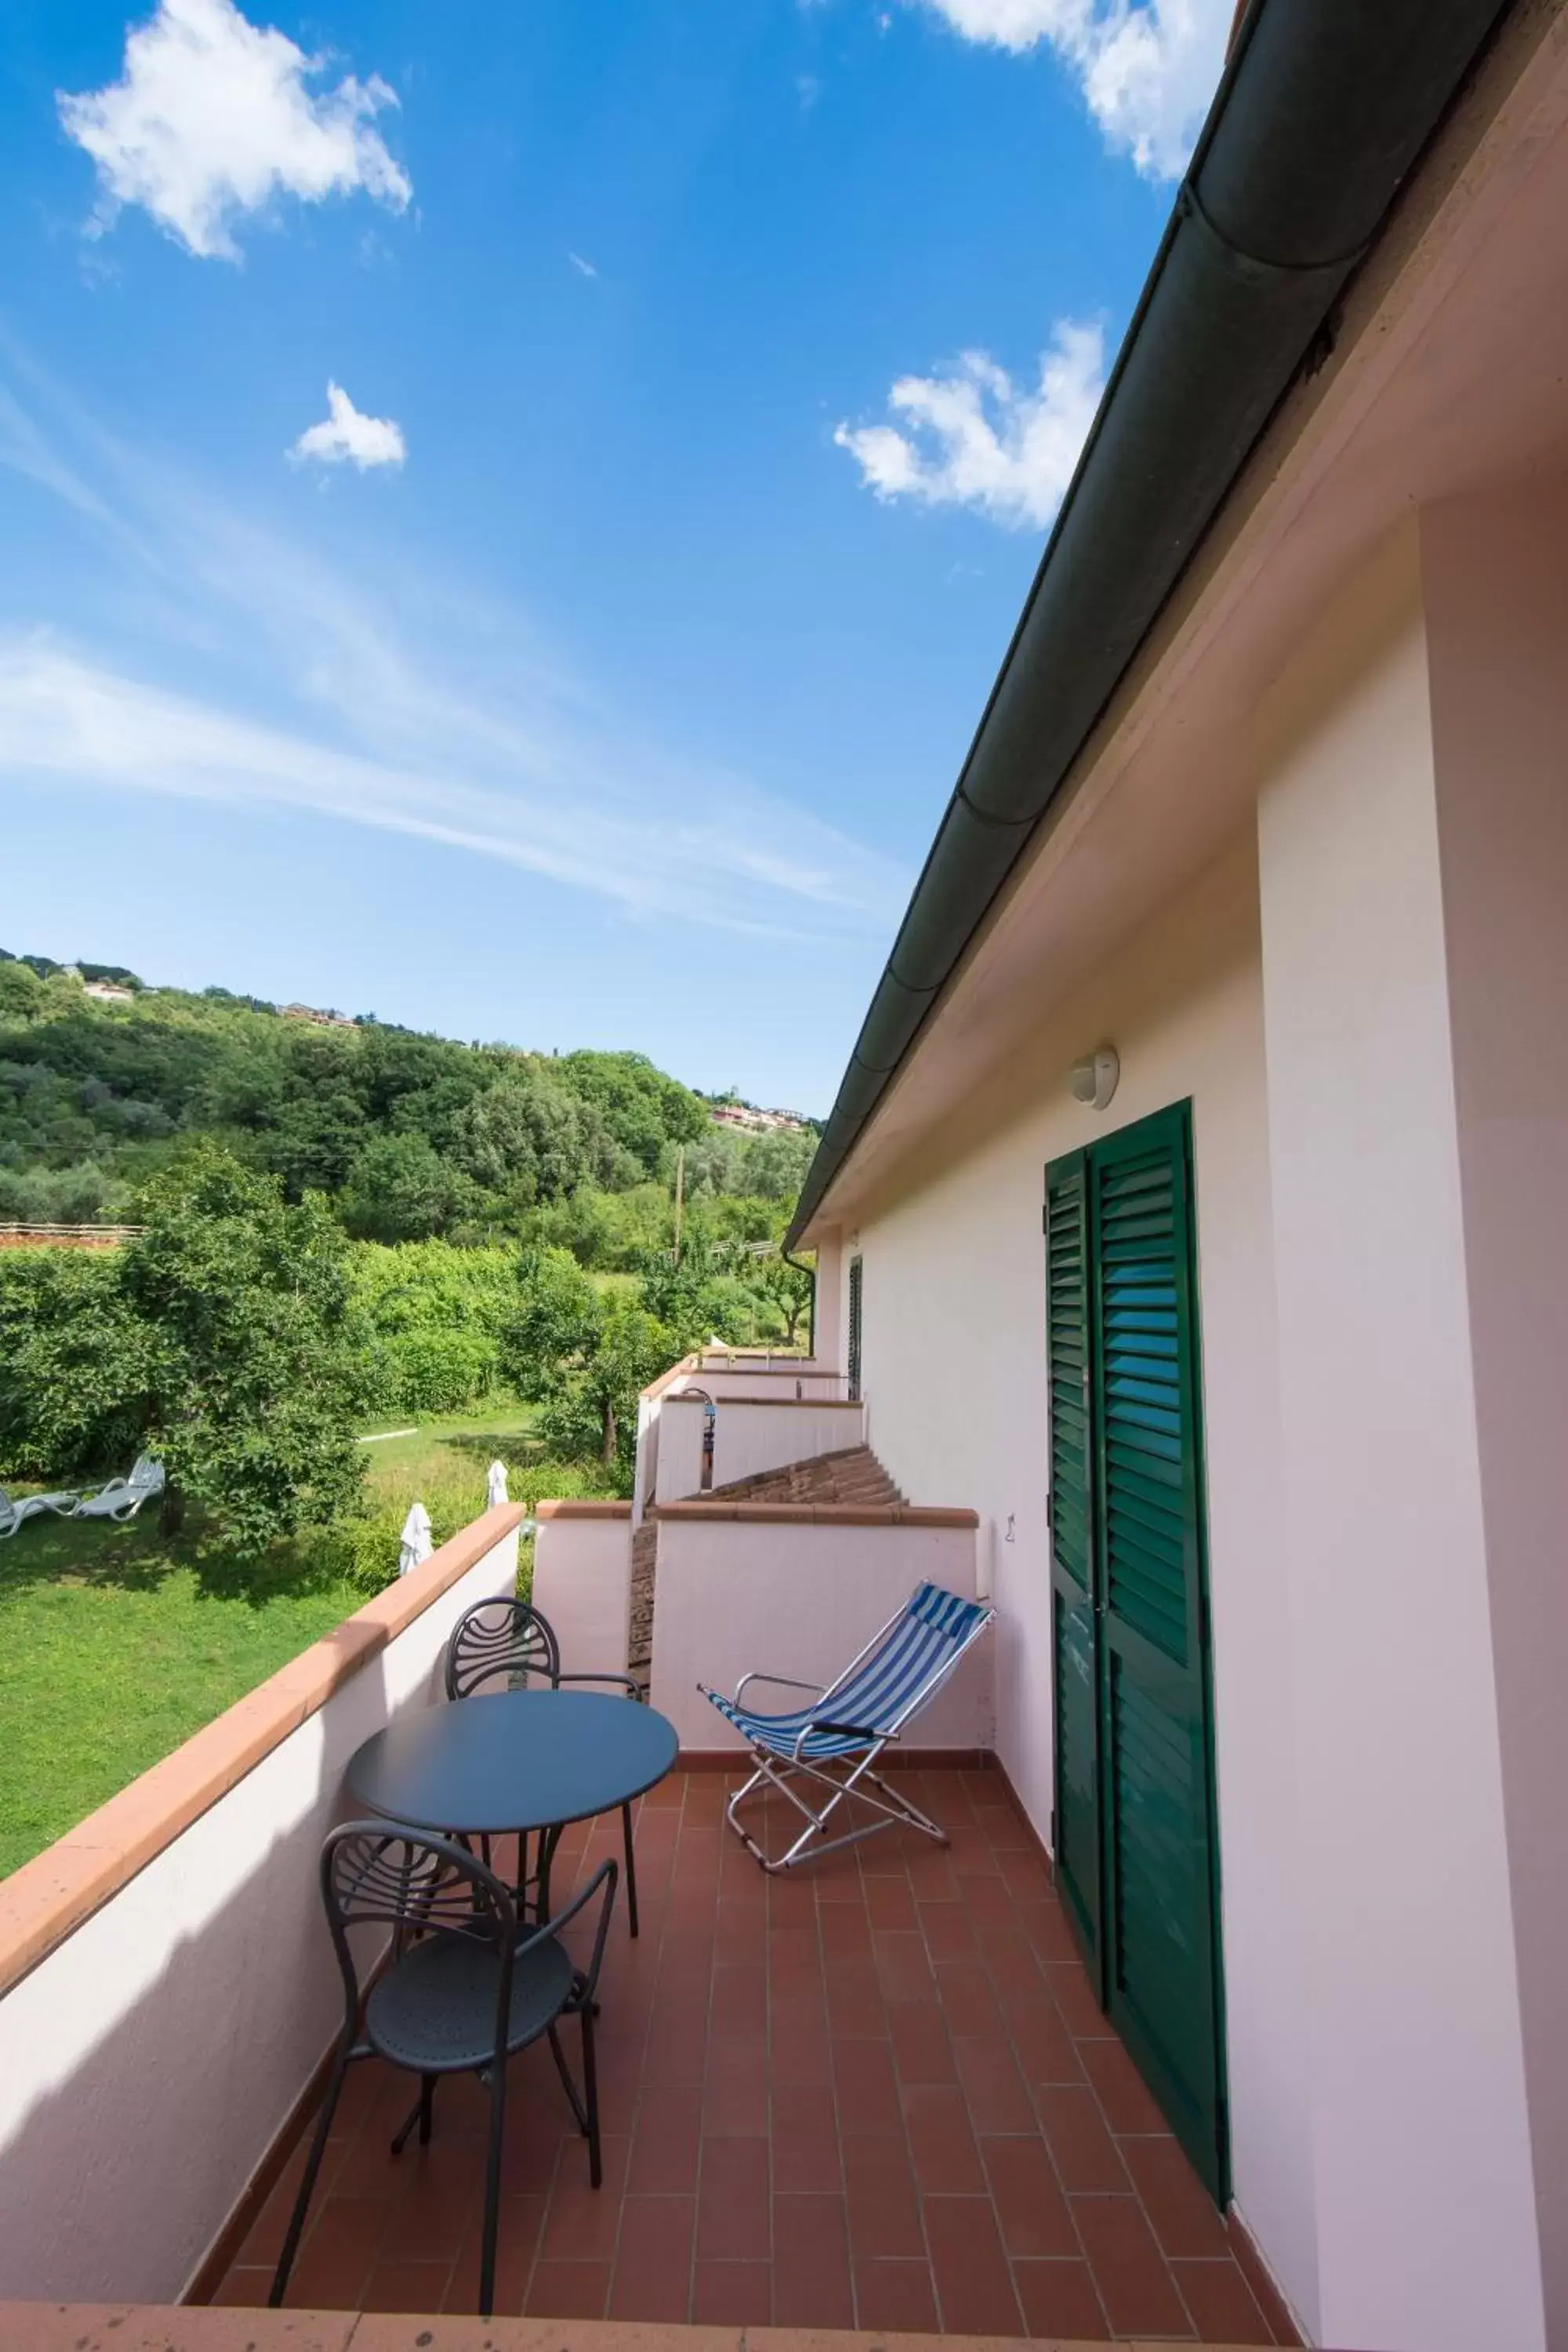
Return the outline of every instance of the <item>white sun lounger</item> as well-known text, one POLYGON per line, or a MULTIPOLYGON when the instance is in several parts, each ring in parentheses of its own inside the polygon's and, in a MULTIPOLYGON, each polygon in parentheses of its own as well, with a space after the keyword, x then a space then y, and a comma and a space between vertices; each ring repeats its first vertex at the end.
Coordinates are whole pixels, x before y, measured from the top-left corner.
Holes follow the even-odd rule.
POLYGON ((68 1516, 77 1519, 108 1518, 119 1523, 132 1518, 144 1502, 163 1492, 166 1481, 163 1463, 145 1454, 138 1457, 128 1477, 115 1477, 98 1492, 82 1496, 68 1516))
POLYGON ((79 1499, 77 1491, 34 1495, 15 1499, 0 1487, 0 1539, 14 1536, 28 1518, 49 1513, 65 1517, 71 1515, 79 1499))

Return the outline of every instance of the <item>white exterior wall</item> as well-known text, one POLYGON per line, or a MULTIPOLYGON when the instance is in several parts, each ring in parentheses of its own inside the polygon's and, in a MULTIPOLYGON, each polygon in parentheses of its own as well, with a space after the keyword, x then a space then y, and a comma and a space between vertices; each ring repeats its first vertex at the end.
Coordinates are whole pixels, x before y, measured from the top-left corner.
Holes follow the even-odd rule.
POLYGON ((355 1748, 403 1708, 439 1702, 441 1656, 455 1620, 471 1602, 515 1588, 519 1538, 514 1531, 487 1554, 7 1993, 0 2006, 0 2299, 170 2303, 180 2297, 342 2023, 342 1990, 322 1913, 316 1862, 322 1837, 342 1814, 342 1775, 355 1748))
POLYGON ((846 1233, 844 1255, 863 1257, 863 1367, 870 1444, 911 1501, 972 1506, 981 1512, 980 1577, 998 1605, 996 1748, 1043 1837, 1051 1821, 1052 1746, 1042 1205, 1046 1161, 1184 1097, 1193 1101, 1215 1657, 1215 1721, 1236 2200, 1298 2305, 1310 2315, 1314 2260, 1295 1836, 1295 1760, 1289 1717, 1290 1633, 1277 1549, 1280 1508, 1267 1115, 1255 856, 1243 843, 1046 1022, 1006 1076, 951 1123, 967 1150, 910 1168, 909 1188, 846 1233), (1070 1100, 1066 1076, 1074 1058, 1109 1038, 1121 1054, 1121 1082, 1109 1111, 1098 1115, 1070 1100))
POLYGON ((702 1443, 706 1409, 699 1397, 688 1398, 683 1391, 666 1395, 659 1417, 654 1500, 659 1504, 694 1495, 700 1490, 702 1458, 702 1443))
POLYGON ((1478 2343, 1523 2352, 1544 2342, 1509 1881, 1482 1518, 1426 629, 1414 522, 1336 604, 1297 655, 1259 714, 1266 773, 1259 827, 1286 1503, 1273 1547, 1288 1569, 1295 1657, 1307 1940, 1321 2336, 1380 2351, 1467 2352, 1478 2343))
POLYGON ((1311 2337, 1381 2352, 1531 2352, 1568 2341, 1568 2053, 1560 1992, 1568 1967, 1568 1716, 1560 1698, 1568 1626, 1559 1466, 1568 1447, 1568 1260, 1560 1237, 1568 1182, 1568 483, 1533 484, 1413 520, 1332 602, 1257 709, 1258 852, 1232 854, 1050 1013, 1025 1051, 842 1232, 841 1299, 850 1255, 864 1259, 864 1369, 870 1443, 913 1499, 972 1504, 983 1513, 980 1577, 999 1601, 997 1749, 1042 1830, 1051 1801, 1041 1180, 1046 1160, 1184 1097, 1194 1111, 1229 2084, 1236 2201, 1311 2337), (1064 1076, 1074 1056, 1109 1038, 1122 1055, 1122 1085, 1103 1118, 1070 1104, 1064 1076))
POLYGON ((841 1302, 844 1266, 840 1235, 830 1234, 819 1243, 816 1255, 813 1341, 814 1359, 831 1367, 842 1368, 844 1351, 841 1302))
POLYGON ((628 1650, 632 1526, 631 1517, 570 1516, 540 1517, 535 1539, 531 1598, 559 1639, 563 1669, 568 1673, 626 1672, 628 1650))
MULTIPOLYGON (((970 1599, 975 1591, 975 1532, 973 1528, 858 1527, 676 1517, 660 1520, 650 1701, 675 1724, 683 1748, 710 1751, 742 1748, 738 1734, 696 1689, 699 1681, 731 1695, 743 1674, 757 1669, 827 1685, 925 1578, 970 1599)), ((991 1641, 988 1634, 970 1653, 949 1685, 909 1729, 911 1748, 984 1748, 993 1745, 991 1641)), ((780 1706, 789 1703, 789 1693, 774 1693, 780 1706)))
POLYGON ((715 1433, 713 1484, 716 1487, 778 1467, 858 1446, 865 1441, 864 1408, 822 1401, 814 1409, 809 1403, 782 1402, 775 1404, 749 1401, 718 1406, 715 1433))
POLYGON ((1568 1712, 1563 1704, 1563 1664, 1568 1646, 1562 1468, 1568 1451, 1568 1255, 1562 1229, 1568 1179, 1568 478, 1445 504, 1422 517, 1422 549, 1472 1367, 1514 1931, 1549 2343, 1568 2344, 1568 2036, 1562 2022, 1568 1972, 1568 1712))

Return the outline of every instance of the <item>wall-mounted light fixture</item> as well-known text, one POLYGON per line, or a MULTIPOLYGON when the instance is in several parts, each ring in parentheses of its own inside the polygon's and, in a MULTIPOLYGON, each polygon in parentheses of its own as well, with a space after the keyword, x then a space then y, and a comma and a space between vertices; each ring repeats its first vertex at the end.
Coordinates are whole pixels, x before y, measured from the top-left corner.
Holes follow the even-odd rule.
POLYGON ((1120 1078, 1120 1059, 1115 1047, 1107 1045, 1076 1063, 1069 1073, 1069 1091, 1076 1101, 1098 1111, 1105 1110, 1114 1097, 1120 1078))

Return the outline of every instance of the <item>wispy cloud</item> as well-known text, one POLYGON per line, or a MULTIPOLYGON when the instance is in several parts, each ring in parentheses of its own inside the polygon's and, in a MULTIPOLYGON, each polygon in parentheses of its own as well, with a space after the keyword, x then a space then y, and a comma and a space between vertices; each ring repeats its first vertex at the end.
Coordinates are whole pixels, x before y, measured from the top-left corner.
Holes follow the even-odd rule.
POLYGON ((572 267, 584 278, 591 280, 598 278, 599 273, 597 267, 590 260, 574 251, 569 251, 567 257, 572 267))
POLYGON ((1175 179, 1185 164, 1218 80, 1236 0, 922 0, 964 38, 1020 53, 1047 43, 1075 75, 1091 114, 1112 151, 1130 154, 1139 171, 1152 179, 1175 179))
POLYGON ((230 226, 237 215, 258 213, 283 193, 310 203, 360 191, 397 212, 410 201, 412 185, 374 125, 377 113, 398 103, 392 89, 375 74, 363 82, 351 75, 317 93, 306 86, 324 73, 324 59, 309 56, 281 32, 252 25, 231 0, 162 0, 151 20, 128 33, 121 79, 93 92, 57 95, 62 125, 96 164, 100 194, 92 230, 101 234, 125 205, 140 205, 194 257, 240 259, 230 226))
POLYGON ((968 352, 946 375, 900 377, 890 388, 888 405, 899 423, 837 426, 834 439, 859 463, 863 483, 883 500, 908 499, 928 505, 967 505, 1008 526, 1041 528, 1049 523, 1065 494, 1104 386, 1103 339, 1100 327, 1062 320, 1040 360, 1036 387, 1021 386, 984 352, 968 352))
POLYGON ((36 612, 0 622, 0 777, 47 776, 137 794, 173 796, 342 821, 429 840, 551 878, 642 917, 802 940, 865 936, 887 926, 908 879, 891 862, 735 773, 661 747, 603 701, 526 617, 432 575, 426 561, 403 573, 381 551, 372 588, 304 543, 235 509, 153 450, 132 450, 23 366, 0 403, 0 461, 67 507, 122 587, 107 623, 84 642, 79 621, 36 612))
POLYGON ((314 460, 332 464, 349 462, 360 470, 391 465, 402 466, 406 453, 402 429, 395 421, 364 415, 358 411, 347 393, 333 381, 327 387, 329 416, 303 431, 287 454, 296 461, 314 460))

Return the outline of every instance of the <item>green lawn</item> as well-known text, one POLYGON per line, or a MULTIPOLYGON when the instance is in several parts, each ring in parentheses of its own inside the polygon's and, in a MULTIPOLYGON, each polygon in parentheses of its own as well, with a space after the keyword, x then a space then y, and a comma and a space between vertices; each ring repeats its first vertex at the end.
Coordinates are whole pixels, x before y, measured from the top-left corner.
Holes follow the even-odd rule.
MULTIPOLYGON (((0 1544, 0 1877, 15 1869, 363 1603, 367 1594, 322 1564, 308 1539, 276 1548, 263 1561, 240 1569, 197 1529, 165 1543, 151 1505, 129 1526, 37 1519, 0 1544)), ((367 1446, 367 1503, 399 1514, 417 1496, 430 1507, 438 1536, 483 1509, 485 1470, 495 1454, 514 1465, 532 1453, 527 1409, 512 1405, 440 1418, 410 1435, 367 1446)))

